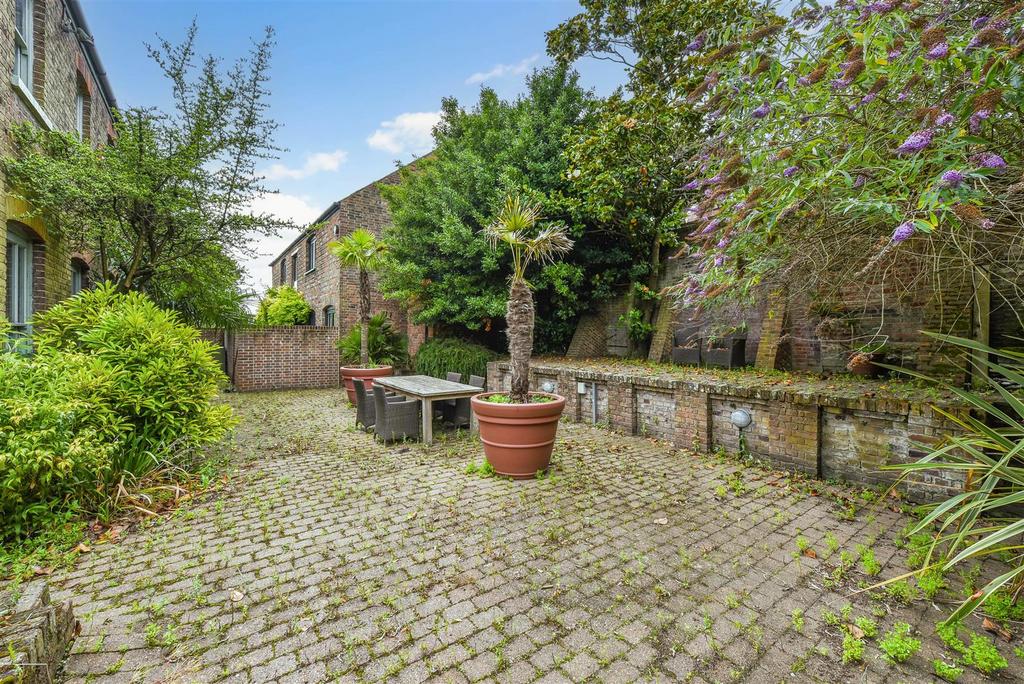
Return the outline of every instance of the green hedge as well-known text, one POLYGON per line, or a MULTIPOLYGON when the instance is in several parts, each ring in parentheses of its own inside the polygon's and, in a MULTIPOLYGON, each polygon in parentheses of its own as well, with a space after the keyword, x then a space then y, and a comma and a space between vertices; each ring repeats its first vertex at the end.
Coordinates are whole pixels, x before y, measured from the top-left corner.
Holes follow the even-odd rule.
POLYGON ((456 338, 433 338, 428 340, 420 347, 415 360, 415 369, 417 373, 444 378, 449 371, 462 373, 464 382, 470 374, 486 377, 487 363, 496 359, 497 354, 484 346, 456 338))

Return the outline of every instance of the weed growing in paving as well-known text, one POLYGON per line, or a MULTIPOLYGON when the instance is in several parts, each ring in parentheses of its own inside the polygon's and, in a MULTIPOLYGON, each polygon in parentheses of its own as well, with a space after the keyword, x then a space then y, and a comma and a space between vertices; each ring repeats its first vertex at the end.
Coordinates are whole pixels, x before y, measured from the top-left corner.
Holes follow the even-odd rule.
POLYGON ((1008 663, 995 647, 990 639, 976 634, 972 634, 970 643, 963 655, 963 661, 985 675, 991 675, 1008 667, 1008 663))
POLYGON ((933 662, 933 670, 935 675, 941 679, 948 682, 957 682, 964 672, 963 668, 948 664, 936 658, 933 662))
POLYGON ((856 637, 853 634, 846 632, 843 639, 842 662, 845 664, 860 662, 863 660, 865 644, 863 640, 856 637))
POLYGON ((921 645, 920 641, 910 636, 912 627, 906 622, 897 622, 879 643, 879 646, 885 654, 887 659, 895 663, 905 662, 919 650, 921 645))

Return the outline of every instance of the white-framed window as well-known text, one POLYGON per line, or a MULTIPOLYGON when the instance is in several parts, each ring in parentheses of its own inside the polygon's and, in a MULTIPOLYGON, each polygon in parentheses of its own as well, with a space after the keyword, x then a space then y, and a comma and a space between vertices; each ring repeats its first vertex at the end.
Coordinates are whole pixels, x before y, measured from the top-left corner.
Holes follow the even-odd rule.
POLYGON ((336 324, 336 318, 335 307, 332 305, 327 305, 323 311, 323 326, 334 327, 336 324))
POLYGON ((299 287, 298 286, 298 253, 291 254, 291 273, 293 281, 291 285, 295 288, 299 287))
POLYGON ((315 236, 310 236, 306 242, 306 270, 311 271, 315 269, 316 265, 316 245, 315 236))
POLYGON ((77 261, 73 261, 71 265, 71 294, 76 295, 84 289, 87 281, 87 269, 85 265, 77 261))
POLYGON ((79 91, 76 96, 76 131, 80 140, 85 140, 85 96, 83 92, 79 91))
POLYGON ((27 331, 32 313, 32 266, 33 246, 31 241, 23 231, 13 227, 8 227, 6 237, 6 252, 7 318, 16 331, 27 331))
POLYGON ((33 64, 33 8, 34 0, 15 0, 15 42, 14 79, 21 82, 30 93, 31 93, 33 64))

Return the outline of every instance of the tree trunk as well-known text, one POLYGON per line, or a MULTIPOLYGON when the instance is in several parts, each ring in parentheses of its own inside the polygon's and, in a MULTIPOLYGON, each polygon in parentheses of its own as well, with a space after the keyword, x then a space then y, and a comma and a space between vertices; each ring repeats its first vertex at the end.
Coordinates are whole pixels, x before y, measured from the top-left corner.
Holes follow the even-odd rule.
POLYGON ((368 274, 365 269, 360 269, 359 276, 359 316, 361 333, 360 344, 360 362, 363 367, 369 367, 369 351, 370 289, 368 274))
POLYGON ((511 286, 506 316, 511 368, 511 385, 510 398, 513 403, 527 403, 529 395, 529 369, 532 352, 534 324, 534 305, 531 291, 525 281, 515 280, 511 286))

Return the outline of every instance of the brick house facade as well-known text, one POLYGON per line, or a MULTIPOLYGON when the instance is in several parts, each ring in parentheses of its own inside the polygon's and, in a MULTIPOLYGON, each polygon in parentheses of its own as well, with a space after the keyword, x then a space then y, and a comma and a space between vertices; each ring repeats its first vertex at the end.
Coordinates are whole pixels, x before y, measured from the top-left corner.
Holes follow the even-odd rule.
MULTIPOLYGON (((116 104, 78 0, 6 0, 0 10, 0 40, 7 48, 0 51, 0 71, 9 75, 0 89, 0 156, 13 154, 9 131, 14 124, 29 122, 46 129, 75 132, 94 145, 106 144, 113 136, 113 112, 116 104)), ((30 317, 79 290, 88 280, 88 254, 74 252, 72 244, 52 233, 39 218, 20 218, 30 207, 10 193, 0 177, 1 209, 6 238, 0 242, 0 313, 19 330, 27 331, 30 317)))
MULTIPOLYGON (((306 230, 271 262, 272 286, 291 285, 303 294, 313 310, 311 325, 338 326, 342 335, 358 324, 358 271, 353 268, 343 268, 337 258, 327 251, 328 242, 342 238, 358 228, 364 228, 379 236, 391 220, 390 212, 379 188, 380 184, 398 184, 400 174, 397 170, 335 202, 313 222, 314 229, 306 230)), ((425 338, 425 327, 412 323, 405 308, 398 302, 384 299, 376 287, 376 276, 371 274, 371 310, 375 313, 383 311, 389 315, 396 329, 408 336, 410 353, 414 353, 425 338)))

